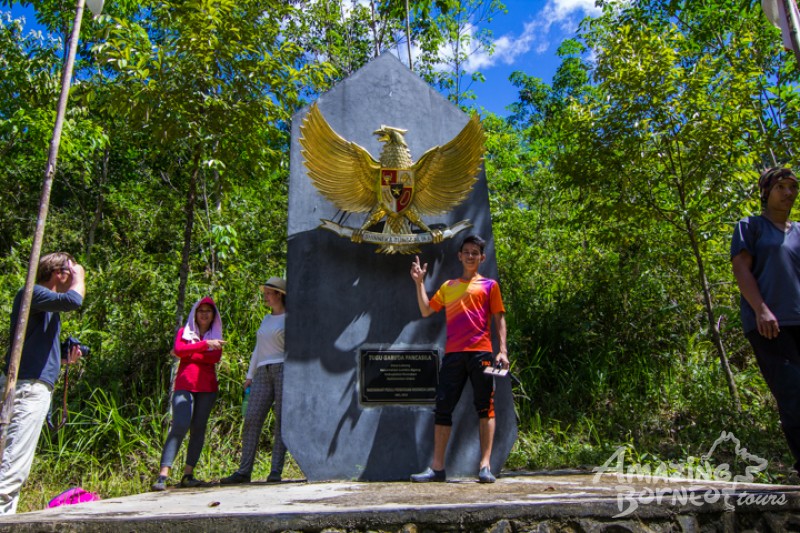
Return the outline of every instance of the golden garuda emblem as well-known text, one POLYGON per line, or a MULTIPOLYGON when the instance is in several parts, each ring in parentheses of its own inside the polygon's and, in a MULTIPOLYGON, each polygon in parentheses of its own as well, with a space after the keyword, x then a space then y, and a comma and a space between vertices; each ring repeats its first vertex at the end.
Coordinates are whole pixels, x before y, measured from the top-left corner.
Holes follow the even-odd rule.
POLYGON ((477 179, 484 151, 484 138, 479 119, 475 114, 460 133, 446 144, 428 149, 415 164, 403 136, 407 130, 383 125, 374 133, 384 145, 379 160, 374 159, 366 149, 341 137, 331 127, 314 103, 300 127, 300 142, 308 175, 319 192, 342 212, 369 213, 359 228, 349 228, 323 218, 321 226, 355 242, 369 242, 379 245, 378 253, 418 253, 420 244, 441 242, 472 225, 468 219, 449 227, 430 229, 420 216, 445 214, 465 200, 477 179), (382 232, 368 230, 385 219, 382 232), (413 233, 411 224, 423 231, 413 233))

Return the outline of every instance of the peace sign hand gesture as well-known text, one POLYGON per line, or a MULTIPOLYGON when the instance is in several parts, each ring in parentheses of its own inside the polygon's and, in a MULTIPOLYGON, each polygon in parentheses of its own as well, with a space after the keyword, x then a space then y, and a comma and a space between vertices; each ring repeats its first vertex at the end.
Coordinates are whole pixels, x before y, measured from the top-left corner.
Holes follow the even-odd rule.
POLYGON ((425 276, 427 272, 427 262, 423 265, 420 264, 419 256, 415 256, 415 260, 412 264, 410 273, 413 280, 418 284, 423 284, 425 276))

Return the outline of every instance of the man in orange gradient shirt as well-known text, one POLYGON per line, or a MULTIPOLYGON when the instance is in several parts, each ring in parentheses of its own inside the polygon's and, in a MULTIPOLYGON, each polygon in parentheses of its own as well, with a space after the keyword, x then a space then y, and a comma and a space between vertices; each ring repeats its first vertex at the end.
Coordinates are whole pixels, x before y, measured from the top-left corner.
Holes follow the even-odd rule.
POLYGON ((507 370, 509 366, 506 344, 506 331, 505 310, 497 281, 481 276, 477 270, 485 258, 485 241, 477 235, 470 235, 463 240, 458 256, 463 268, 462 277, 444 282, 430 300, 423 285, 428 263, 421 265, 418 256, 412 264, 411 277, 415 281, 418 304, 424 318, 445 308, 447 328, 445 352, 440 371, 436 398, 433 460, 429 468, 410 477, 413 482, 446 481, 445 454, 452 427, 452 413, 457 404, 467 380, 472 382, 476 409, 478 413, 481 456, 478 477, 480 483, 493 483, 496 477, 491 473, 490 462, 495 426, 494 401, 494 377, 483 372, 488 367, 498 365, 507 370), (499 352, 492 356, 491 323, 494 322, 499 342, 499 352))

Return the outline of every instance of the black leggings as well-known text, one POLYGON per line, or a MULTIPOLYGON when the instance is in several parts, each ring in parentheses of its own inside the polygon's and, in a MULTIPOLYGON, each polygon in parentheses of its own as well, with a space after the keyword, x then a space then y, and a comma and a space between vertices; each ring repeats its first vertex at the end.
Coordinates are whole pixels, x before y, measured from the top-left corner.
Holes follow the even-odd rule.
POLYGON ((794 469, 800 470, 800 326, 782 326, 777 337, 773 339, 768 339, 759 334, 757 330, 745 334, 753 347, 760 370, 777 403, 782 428, 795 461, 794 469))
POLYGON ((217 392, 191 392, 183 390, 173 392, 172 407, 172 425, 163 448, 160 466, 165 467, 171 467, 180 446, 187 432, 191 431, 186 456, 186 465, 194 467, 198 461, 204 444, 207 423, 216 400, 217 392))

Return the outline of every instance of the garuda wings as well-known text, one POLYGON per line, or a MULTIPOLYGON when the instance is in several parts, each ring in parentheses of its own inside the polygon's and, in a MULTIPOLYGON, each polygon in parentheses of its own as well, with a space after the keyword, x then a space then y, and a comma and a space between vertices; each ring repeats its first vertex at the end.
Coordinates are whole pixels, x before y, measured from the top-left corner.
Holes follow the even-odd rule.
POLYGON ((320 193, 341 211, 369 214, 360 228, 352 231, 351 238, 354 242, 361 242, 365 231, 385 218, 383 238, 373 241, 382 244, 378 251, 388 253, 416 253, 418 242, 440 242, 444 237, 442 230, 431 230, 422 220, 421 215, 437 215, 447 213, 466 199, 470 193, 480 171, 484 149, 484 138, 479 119, 475 114, 458 135, 446 144, 428 149, 415 164, 404 138, 405 130, 383 125, 374 133, 384 145, 378 161, 372 157, 366 149, 341 137, 330 127, 315 103, 310 109, 300 129, 300 142, 308 175, 320 193), (410 223, 431 235, 428 241, 422 240, 412 233, 410 223))

